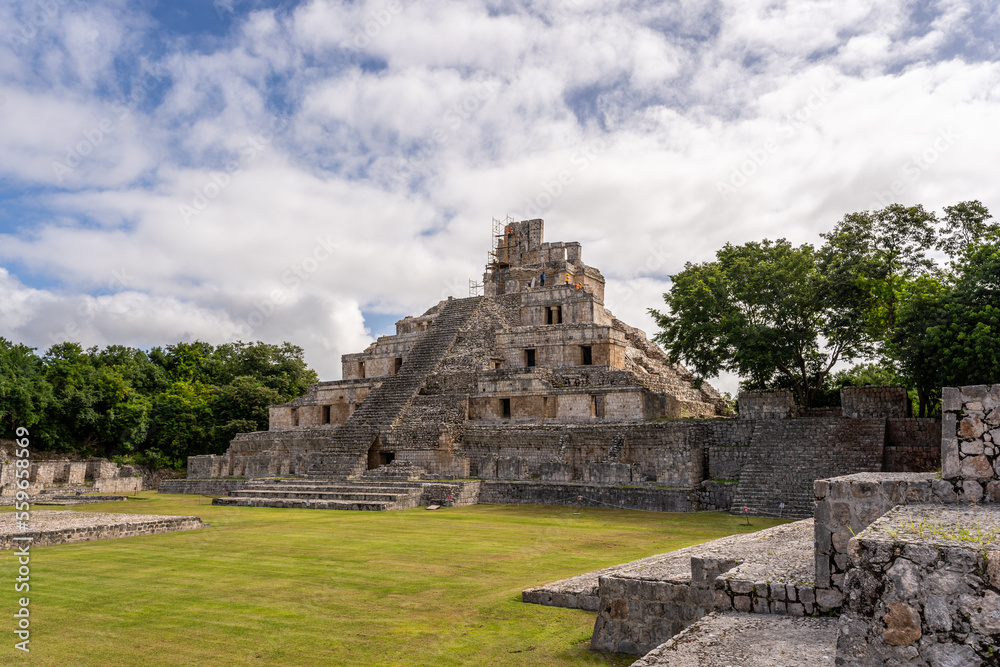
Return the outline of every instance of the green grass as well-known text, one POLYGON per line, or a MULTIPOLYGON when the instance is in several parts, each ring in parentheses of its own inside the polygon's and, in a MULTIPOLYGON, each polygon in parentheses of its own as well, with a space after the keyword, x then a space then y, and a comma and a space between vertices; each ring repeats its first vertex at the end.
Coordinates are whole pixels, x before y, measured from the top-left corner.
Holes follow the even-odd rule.
POLYGON ((198 503, 198 496, 142 494, 135 500, 71 508, 82 511, 197 515, 212 526, 198 531, 33 548, 31 562, 31 655, 12 649, 17 594, 12 591, 17 566, 12 551, 0 552, 0 608, 1 664, 96 666, 129 665, 434 665, 582 665, 629 664, 632 660, 596 654, 586 649, 595 619, 594 613, 520 603, 521 589, 727 535, 755 530, 781 522, 756 518, 748 528, 741 518, 718 513, 680 514, 541 506, 478 506, 432 512, 421 509, 388 513, 217 507, 198 503))

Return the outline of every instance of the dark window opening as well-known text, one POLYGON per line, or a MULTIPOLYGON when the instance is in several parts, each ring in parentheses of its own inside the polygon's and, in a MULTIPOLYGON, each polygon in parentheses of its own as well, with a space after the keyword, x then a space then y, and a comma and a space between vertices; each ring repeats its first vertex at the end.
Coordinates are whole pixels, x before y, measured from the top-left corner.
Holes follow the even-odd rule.
POLYGON ((403 359, 401 358, 395 358, 394 367, 394 374, 398 374, 399 370, 400 370, 403 363, 403 359))
POLYGON ((550 325, 555 324, 561 324, 562 322, 561 309, 560 305, 555 307, 548 307, 547 310, 546 322, 550 325))
POLYGON ((292 425, 296 427, 299 426, 299 415, 298 408, 292 408, 292 425))
POLYGON ((388 465, 394 461, 395 457, 395 453, 390 451, 386 451, 384 452, 378 452, 379 460, 379 465, 388 465))
POLYGON ((366 378, 365 377, 365 366, 363 360, 362 362, 358 362, 358 377, 362 379, 366 378))
POLYGON ((592 346, 582 346, 582 365, 592 365, 592 346))
POLYGON ((598 418, 605 418, 605 395, 591 395, 592 403, 592 416, 598 418))
POLYGON ((331 407, 327 405, 322 407, 322 424, 331 424, 331 407))
POLYGON ((532 367, 536 366, 536 349, 526 349, 525 352, 526 367, 532 367))
POLYGON ((511 398, 501 398, 501 407, 502 417, 509 419, 511 416, 511 398))

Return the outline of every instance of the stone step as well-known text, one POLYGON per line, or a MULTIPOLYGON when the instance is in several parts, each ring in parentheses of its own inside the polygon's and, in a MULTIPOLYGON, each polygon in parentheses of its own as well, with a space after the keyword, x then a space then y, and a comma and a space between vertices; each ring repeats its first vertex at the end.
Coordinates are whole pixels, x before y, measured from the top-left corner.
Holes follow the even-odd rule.
POLYGON ((314 459, 308 473, 348 477, 360 474, 366 465, 367 450, 382 429, 390 428, 403 414, 421 387, 426 376, 437 368, 455 341, 459 332, 482 302, 481 296, 468 299, 447 301, 427 333, 417 341, 397 374, 386 378, 369 395, 348 419, 347 423, 334 432, 332 446, 314 459), (339 454, 346 449, 354 452, 350 459, 345 453, 340 457, 330 455, 335 452, 339 454))
POLYGON ((391 493, 374 493, 339 491, 305 491, 273 490, 242 489, 235 496, 243 498, 300 499, 327 500, 387 501, 392 502, 409 495, 405 492, 391 493))
POLYGON ((259 483, 249 482, 245 484, 243 488, 257 490, 261 489, 274 490, 284 490, 297 491, 302 490, 363 492, 368 491, 382 492, 388 490, 398 490, 402 492, 421 488, 420 482, 366 481, 354 483, 342 481, 327 483, 317 483, 304 480, 299 483, 287 483, 283 482, 271 483, 259 483))
POLYGON ((411 505, 404 503, 381 501, 318 500, 302 499, 289 499, 277 498, 273 499, 230 497, 213 499, 212 505, 247 507, 293 508, 308 509, 323 509, 361 511, 384 511, 416 507, 416 501, 411 505))

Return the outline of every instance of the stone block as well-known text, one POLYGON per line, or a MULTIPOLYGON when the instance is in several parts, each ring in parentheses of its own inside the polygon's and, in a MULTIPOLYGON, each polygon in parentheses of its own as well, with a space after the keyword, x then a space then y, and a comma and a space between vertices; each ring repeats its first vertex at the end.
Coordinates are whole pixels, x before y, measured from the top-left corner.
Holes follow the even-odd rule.
MULTIPOLYGON (((992 481, 987 484, 986 494, 988 502, 996 503, 1000 503, 1000 481, 992 481)), ((998 473, 997 477, 1000 478, 1000 471, 997 471, 998 473)))
POLYGON ((971 385, 969 386, 964 386, 960 388, 961 394, 961 399, 963 403, 977 402, 984 402, 989 395, 990 389, 990 385, 971 385))
MULTIPOLYGON (((816 554, 815 564, 815 580, 817 588, 829 588, 831 584, 830 559, 828 555, 824 554, 816 554)), ((799 588, 799 600, 806 601, 801 595, 803 595, 803 589, 799 588)))
POLYGON ((980 440, 974 441, 962 442, 960 447, 962 455, 971 456, 976 456, 984 454, 984 443, 980 440))
POLYGON ((983 490, 982 486, 979 482, 966 480, 962 482, 962 488, 963 492, 962 497, 962 502, 976 503, 981 502, 983 498, 983 490))
POLYGON ((967 458, 962 461, 961 468, 961 476, 967 479, 992 479, 994 475, 993 465, 985 455, 980 455, 967 458))
POLYGON ((733 600, 733 608, 739 612, 750 612, 752 608, 750 598, 747 596, 735 596, 733 600))
POLYGON ((954 412, 962 409, 962 395, 960 390, 955 387, 942 387, 942 412, 954 412))
POLYGON ((961 475, 961 461, 960 457, 958 439, 953 436, 942 436, 942 477, 945 479, 955 479, 961 475))
POLYGON ((823 612, 839 609, 843 603, 843 595, 840 591, 833 589, 816 589, 815 593, 816 597, 816 603, 823 612))
POLYGON ((755 588, 753 582, 738 580, 732 580, 730 583, 730 588, 735 595, 747 595, 755 588))
POLYGON ((959 435, 963 438, 975 440, 981 438, 986 431, 986 425, 977 417, 965 417, 959 424, 959 435))
POLYGON ((885 643, 891 646, 908 646, 919 640, 922 635, 920 617, 916 610, 908 605, 897 601, 889 603, 889 610, 884 619, 885 627, 883 635, 885 643))

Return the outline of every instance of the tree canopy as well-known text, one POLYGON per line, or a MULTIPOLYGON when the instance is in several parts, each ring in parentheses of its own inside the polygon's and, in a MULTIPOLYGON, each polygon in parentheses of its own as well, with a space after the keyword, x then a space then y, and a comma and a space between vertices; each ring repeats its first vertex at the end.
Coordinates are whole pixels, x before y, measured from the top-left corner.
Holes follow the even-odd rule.
POLYGON ((0 339, 0 436, 11 437, 18 426, 31 426, 35 442, 45 449, 90 455, 117 456, 158 466, 182 467, 190 455, 224 452, 235 433, 267 429, 269 405, 283 403, 301 395, 318 377, 303 361, 301 348, 287 343, 280 345, 238 342, 214 346, 204 342, 182 343, 147 351, 118 345, 84 350, 78 343, 58 343, 39 357, 32 348, 0 339))
POLYGON ((791 387, 799 404, 809 406, 836 385, 876 377, 894 379, 914 391, 920 414, 929 414, 941 386, 1000 381, 1000 230, 981 201, 969 201, 946 207, 941 218, 920 206, 889 205, 885 209, 848 214, 829 232, 820 235, 825 242, 818 248, 806 243, 796 248, 784 239, 725 245, 711 262, 684 265, 664 297, 668 311, 649 310, 661 328, 655 339, 676 359, 704 378, 724 370, 738 374, 744 388, 791 387), (861 361, 856 371, 836 369, 849 361, 861 361), (934 262, 935 250, 948 256, 944 262, 934 262))

